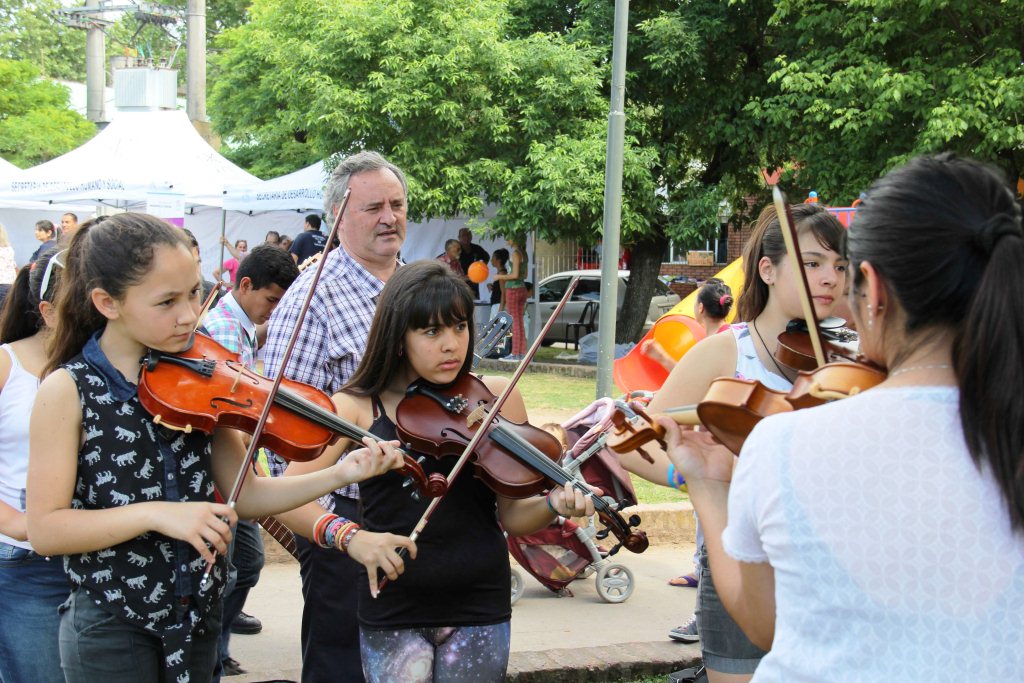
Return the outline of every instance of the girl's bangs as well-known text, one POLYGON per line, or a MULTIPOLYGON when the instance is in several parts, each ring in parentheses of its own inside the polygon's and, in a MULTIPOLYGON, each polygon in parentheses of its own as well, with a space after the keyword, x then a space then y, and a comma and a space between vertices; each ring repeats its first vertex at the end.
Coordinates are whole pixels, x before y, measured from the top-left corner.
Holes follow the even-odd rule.
POLYGON ((466 287, 459 287, 459 281, 449 278, 433 282, 431 287, 426 287, 414 296, 408 314, 407 329, 421 329, 435 325, 450 326, 470 320, 473 314, 473 306, 472 295, 466 287))

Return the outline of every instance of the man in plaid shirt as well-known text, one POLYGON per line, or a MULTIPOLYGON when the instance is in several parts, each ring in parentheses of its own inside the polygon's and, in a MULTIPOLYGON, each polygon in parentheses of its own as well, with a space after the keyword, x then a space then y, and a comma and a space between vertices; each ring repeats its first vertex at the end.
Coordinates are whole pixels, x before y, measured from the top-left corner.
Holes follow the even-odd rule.
MULTIPOLYGON (((398 256, 406 234, 407 186, 403 172, 375 152, 360 152, 339 163, 325 189, 325 211, 332 225, 346 190, 352 190, 339 227, 340 247, 330 251, 284 374, 288 378, 309 384, 333 395, 348 381, 361 360, 380 291, 399 265, 398 256)), ((297 536, 304 602, 302 623, 303 683, 326 681, 363 681, 357 618, 357 581, 361 581, 361 565, 351 556, 376 550, 358 546, 376 543, 375 534, 359 533, 353 538, 348 555, 315 545, 297 536)), ((307 268, 289 289, 270 322, 265 353, 265 375, 272 377, 277 373, 303 303, 309 291, 316 268, 307 268)), ((357 522, 361 521, 357 486, 352 485, 320 499, 323 510, 313 510, 314 503, 301 509, 307 519, 314 519, 325 510, 357 522)), ((287 521, 300 534, 310 536, 313 523, 295 524, 293 519, 287 521)), ((275 475, 283 473, 283 463, 271 465, 275 475)))

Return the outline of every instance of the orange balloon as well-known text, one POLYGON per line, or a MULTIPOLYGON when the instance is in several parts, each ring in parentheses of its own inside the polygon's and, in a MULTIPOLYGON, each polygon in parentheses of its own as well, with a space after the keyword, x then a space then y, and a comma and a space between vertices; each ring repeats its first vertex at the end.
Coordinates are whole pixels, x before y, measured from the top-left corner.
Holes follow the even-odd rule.
POLYGON ((481 261, 475 261, 468 267, 467 276, 473 283, 482 283, 487 280, 489 273, 487 265, 481 261))

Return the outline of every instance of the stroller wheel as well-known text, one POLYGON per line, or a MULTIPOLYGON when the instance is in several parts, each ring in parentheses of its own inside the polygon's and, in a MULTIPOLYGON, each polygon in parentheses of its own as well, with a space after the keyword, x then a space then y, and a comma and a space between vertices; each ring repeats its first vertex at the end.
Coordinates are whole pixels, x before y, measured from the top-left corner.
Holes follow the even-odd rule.
POLYGON ((521 573, 517 569, 513 568, 511 570, 511 605, 514 605, 523 595, 525 588, 524 579, 521 573))
POLYGON ((603 567, 599 570, 595 582, 596 588, 601 598, 610 603, 620 603, 626 601, 631 595, 635 586, 633 574, 627 567, 617 564, 611 564, 603 567))

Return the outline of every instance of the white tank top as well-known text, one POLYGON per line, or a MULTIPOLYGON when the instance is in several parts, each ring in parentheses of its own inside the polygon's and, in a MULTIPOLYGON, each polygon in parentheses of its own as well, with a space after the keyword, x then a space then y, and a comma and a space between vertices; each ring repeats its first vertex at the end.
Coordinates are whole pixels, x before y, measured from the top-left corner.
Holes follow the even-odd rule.
MULTIPOLYGON (((29 444, 29 423, 32 407, 39 388, 39 379, 24 369, 9 344, 5 344, 1 347, 11 357, 11 367, 8 379, 0 392, 0 500, 18 510, 24 512, 29 444)), ((17 541, 0 533, 0 542, 30 550, 31 546, 27 541, 17 541)))
POLYGON ((788 392, 792 387, 792 383, 786 378, 771 371, 763 365, 757 354, 755 343, 753 337, 753 331, 746 322, 731 324, 729 328, 734 336, 737 346, 737 361, 735 375, 738 379, 757 380, 770 389, 788 392))

